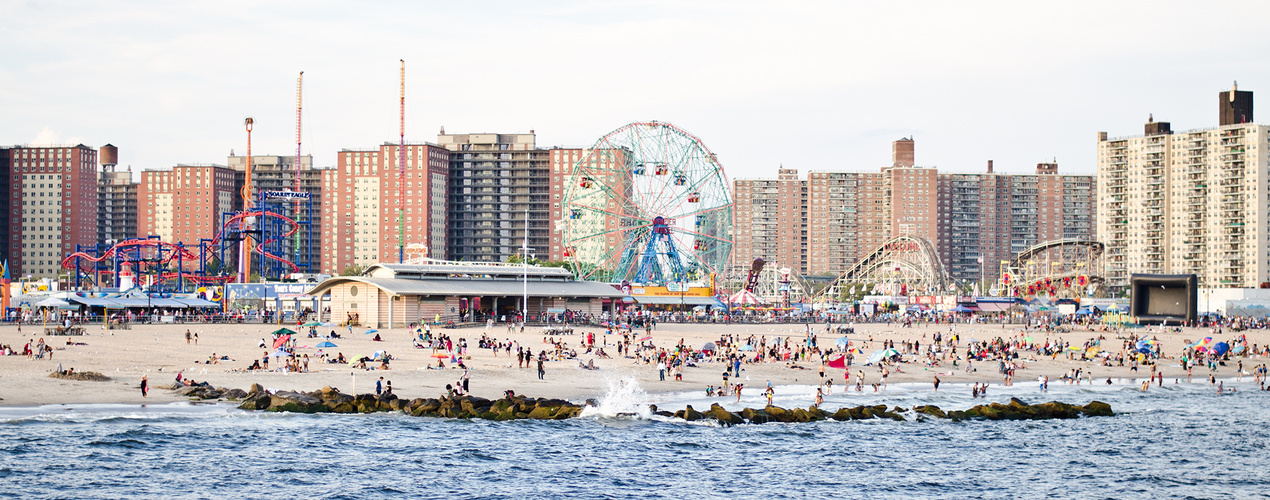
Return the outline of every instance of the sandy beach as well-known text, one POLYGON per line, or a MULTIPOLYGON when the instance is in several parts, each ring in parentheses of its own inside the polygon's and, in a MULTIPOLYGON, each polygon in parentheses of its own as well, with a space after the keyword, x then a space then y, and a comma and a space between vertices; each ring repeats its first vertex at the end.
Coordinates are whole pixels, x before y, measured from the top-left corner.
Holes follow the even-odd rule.
MULTIPOLYGON (((255 382, 269 389, 312 391, 329 385, 346 392, 373 392, 375 381, 382 376, 400 397, 437 397, 463 373, 447 361, 445 370, 425 369, 436 364, 432 349, 415 349, 408 329, 381 330, 379 343, 361 329, 335 328, 343 338, 331 340, 339 346, 325 351, 351 358, 385 350, 396 358, 387 371, 355 369, 346 364, 322 364, 315 359, 322 338, 298 338, 296 353, 310 355, 309 373, 282 373, 271 356, 272 371, 244 371, 268 350, 257 347, 279 324, 195 325, 136 325, 130 330, 106 330, 100 325, 86 326, 87 336, 42 336, 40 325, 0 326, 0 342, 20 351, 26 342, 43 337, 54 349, 52 359, 30 360, 25 356, 0 356, 0 405, 168 402, 186 400, 166 389, 178 374, 219 387, 246 389, 255 382), (78 371, 96 371, 112 378, 106 382, 68 381, 48 377, 60 366, 78 371), (154 389, 143 399, 138 385, 144 374, 154 389), (186 328, 198 335, 198 344, 186 343, 186 328), (205 364, 213 355, 230 357, 217 364, 205 364)), ((561 339, 580 353, 577 360, 547 361, 545 380, 538 380, 535 367, 518 368, 515 358, 476 347, 482 335, 514 341, 537 352, 550 348, 539 326, 509 333, 502 324, 488 330, 484 327, 433 330, 454 339, 465 338, 469 347, 472 394, 495 399, 509 389, 525 395, 580 400, 605 394, 610 382, 633 376, 649 394, 699 390, 722 384, 723 363, 707 362, 685 368, 682 381, 659 381, 656 365, 616 356, 609 360, 585 354, 579 346, 587 332, 595 332, 596 342, 612 355, 620 334, 604 335, 603 328, 578 328, 561 339), (580 369, 578 361, 595 363, 597 370, 580 369)), ((651 337, 658 347, 671 348, 682 340, 696 348, 723 335, 782 337, 804 338, 806 325, 747 324, 743 325, 687 324, 658 324, 651 337)), ((1145 378, 1151 372, 1084 361, 1022 355, 1026 367, 1017 371, 1014 384, 1035 384, 1038 376, 1049 376, 1051 384, 1074 368, 1081 368, 1100 384, 1110 377, 1122 384, 1145 378)), ((961 356, 966 341, 1031 336, 1038 342, 1063 340, 1078 345, 1102 334, 1104 350, 1119 351, 1122 343, 1115 332, 1095 332, 1077 326, 1072 332, 1059 334, 1023 330, 1021 325, 958 324, 952 327, 962 338, 961 356)), ((947 361, 937 368, 909 362, 891 373, 887 383, 932 382, 937 373, 943 384, 1003 383, 995 361, 976 362, 967 374, 964 359, 955 368, 947 361)), ((740 381, 753 391, 770 381, 775 385, 813 385, 819 382, 817 362, 799 363, 807 369, 791 369, 783 362, 744 365, 740 381)), ((884 340, 929 342, 935 332, 949 333, 950 324, 906 328, 899 325, 856 324, 852 339, 860 339, 867 354, 881 348, 884 340)), ((1184 329, 1179 333, 1153 327, 1125 330, 1125 334, 1146 332, 1158 339, 1166 356, 1175 358, 1185 343, 1208 336, 1227 341, 1247 333, 1249 343, 1264 347, 1270 334, 1260 330, 1214 335, 1207 329, 1184 329)), ((1174 358, 1159 363, 1167 380, 1187 377, 1174 358)), ((825 323, 810 325, 822 346, 832 346, 841 335, 824 333, 825 323)), ((861 366, 858 359, 852 369, 852 382, 862 369, 869 384, 880 379, 878 368, 861 366)), ((842 390, 843 369, 827 369, 835 392, 842 390)), ((1234 361, 1218 370, 1217 378, 1235 378, 1234 361)), ((1266 362, 1261 356, 1244 359, 1245 371, 1266 362)), ((1194 376, 1206 379, 1210 371, 1198 367, 1194 376)), ((333 329, 319 328, 320 335, 333 329)))

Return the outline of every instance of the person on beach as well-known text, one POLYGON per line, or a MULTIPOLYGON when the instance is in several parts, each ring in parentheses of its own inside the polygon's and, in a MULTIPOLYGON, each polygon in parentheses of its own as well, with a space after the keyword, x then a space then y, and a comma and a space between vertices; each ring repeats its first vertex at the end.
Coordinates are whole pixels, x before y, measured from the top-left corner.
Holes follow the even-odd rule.
POLYGON ((143 375, 140 383, 140 387, 143 397, 144 398, 148 397, 148 380, 146 375, 143 375))
POLYGON ((540 356, 537 361, 537 374, 539 380, 543 380, 545 375, 544 362, 543 356, 540 356))
POLYGON ((376 395, 382 395, 383 389, 384 377, 381 376, 376 382, 375 391, 376 395))
MULTIPOLYGON (((814 407, 819 408, 823 402, 823 394, 820 388, 818 388, 816 393, 814 407)), ((770 401, 769 404, 770 406, 770 401)))

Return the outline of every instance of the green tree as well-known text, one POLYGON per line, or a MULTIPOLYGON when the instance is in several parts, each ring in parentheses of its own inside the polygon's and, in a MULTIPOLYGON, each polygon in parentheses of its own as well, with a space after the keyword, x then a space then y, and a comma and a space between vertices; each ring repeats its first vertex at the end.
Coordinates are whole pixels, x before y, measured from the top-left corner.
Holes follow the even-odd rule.
POLYGON ((355 264, 351 264, 343 269, 340 274, 342 276, 357 276, 362 274, 366 270, 365 266, 355 264))

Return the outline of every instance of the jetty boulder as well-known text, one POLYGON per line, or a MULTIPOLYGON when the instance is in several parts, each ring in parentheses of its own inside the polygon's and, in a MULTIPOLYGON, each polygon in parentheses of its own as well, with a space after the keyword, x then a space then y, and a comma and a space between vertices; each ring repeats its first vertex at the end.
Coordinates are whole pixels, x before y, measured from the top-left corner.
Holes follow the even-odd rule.
POLYGON ((1082 408, 1083 413, 1087 416, 1115 416, 1110 405, 1106 403, 1098 401, 1092 401, 1082 408))

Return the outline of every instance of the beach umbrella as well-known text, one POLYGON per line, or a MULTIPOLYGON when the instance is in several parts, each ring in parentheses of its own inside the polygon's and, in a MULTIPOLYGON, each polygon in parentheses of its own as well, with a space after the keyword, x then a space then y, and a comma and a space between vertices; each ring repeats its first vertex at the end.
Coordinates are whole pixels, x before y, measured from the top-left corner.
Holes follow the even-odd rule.
POLYGON ((1229 344, 1225 342, 1218 342, 1213 346, 1213 350, 1218 356, 1223 355, 1230 350, 1229 344))
POLYGON ((1034 337, 1030 336, 1028 336, 1023 339, 1026 342, 1034 342, 1034 337))
POLYGON ((860 356, 864 354, 864 352, 859 348, 853 348, 847 351, 848 353, 853 355, 854 356, 860 356))
POLYGON ((1100 350, 1099 346, 1094 346, 1089 348, 1086 352, 1086 356, 1089 357, 1093 357, 1097 355, 1100 350))
POLYGON ((1238 345, 1234 347, 1231 350, 1232 353, 1237 354, 1244 351, 1245 347, 1242 345, 1238 345))
POLYGON ((443 353, 435 353, 431 355, 431 357, 441 359, 451 357, 447 354, 443 353))
POLYGON ((959 305, 950 310, 953 312, 960 313, 970 313, 974 312, 974 310, 962 305, 959 305))
POLYGON ((271 354, 273 355, 271 356, 280 357, 287 357, 291 354, 287 352, 280 349, 271 354))
POLYGON ((871 355, 868 360, 869 363, 874 363, 886 358, 896 355, 899 352, 895 349, 890 348, 877 351, 871 355))
POLYGON ((327 341, 315 345, 317 346, 315 347, 322 348, 333 348, 338 347, 337 345, 331 342, 327 341))
POLYGON ((369 329, 363 334, 367 335, 371 334, 376 333, 379 331, 375 329, 369 329))
POLYGON ((273 344, 273 348, 278 348, 287 342, 292 337, 289 335, 284 335, 276 338, 273 344))
POLYGON ((844 346, 848 345, 850 341, 847 337, 842 337, 835 340, 835 345, 840 346, 844 346))
POLYGON ((303 324, 303 326, 307 327, 312 327, 319 326, 323 323, 321 323, 317 321, 310 321, 303 324))
POLYGON ((286 328, 281 328, 270 333, 270 335, 277 336, 288 335, 292 335, 297 333, 293 331, 286 328))
POLYGON ((320 325, 320 326, 327 327, 334 327, 336 326, 335 323, 331 322, 325 322, 320 325))
POLYGON ((748 344, 743 346, 742 346, 737 350, 742 351, 754 351, 756 347, 750 344, 748 344))
POLYGON ((650 336, 646 336, 637 340, 640 342, 642 342, 652 340, 652 337, 650 336))

